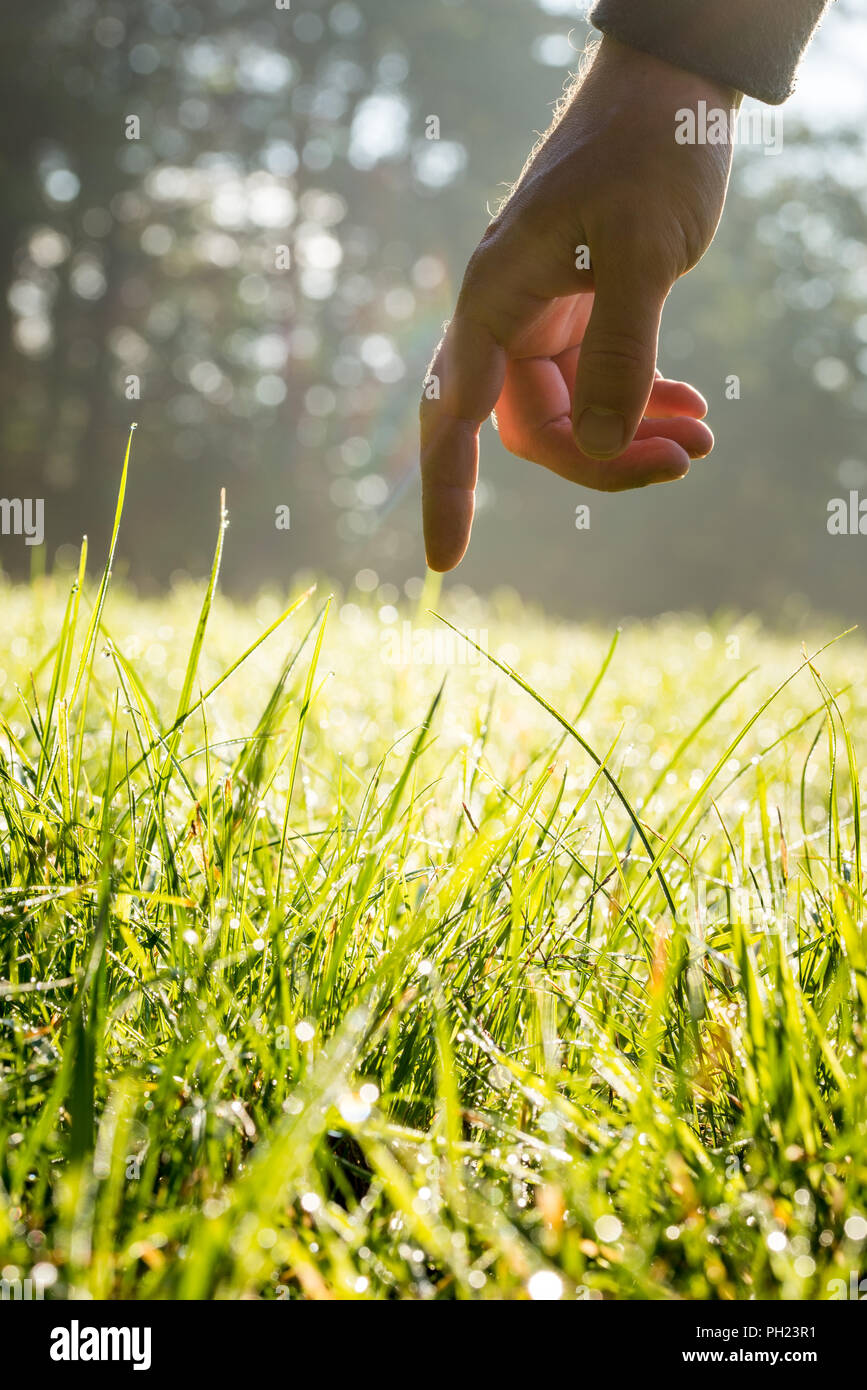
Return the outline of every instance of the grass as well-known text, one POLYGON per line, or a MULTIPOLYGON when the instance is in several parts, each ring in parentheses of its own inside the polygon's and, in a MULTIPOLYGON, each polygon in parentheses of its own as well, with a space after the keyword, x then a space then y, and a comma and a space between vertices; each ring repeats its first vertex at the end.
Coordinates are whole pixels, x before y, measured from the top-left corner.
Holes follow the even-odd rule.
MULTIPOLYGON (((487 636, 488 657, 426 611, 439 602, 431 585, 413 609, 393 596, 301 591, 239 607, 217 593, 222 517, 212 580, 153 603, 76 571, 2 589, 6 637, 0 679, 0 1264, 8 1293, 27 1280, 46 1297, 218 1299, 831 1298, 863 1271, 867 1208, 864 897, 856 752, 867 735, 867 646, 853 633, 806 659, 798 636, 772 637, 750 621, 668 618, 611 635, 544 619, 505 593, 484 604, 459 588, 439 606, 453 627, 487 636)), ((815 653, 831 635, 803 634, 815 653)))

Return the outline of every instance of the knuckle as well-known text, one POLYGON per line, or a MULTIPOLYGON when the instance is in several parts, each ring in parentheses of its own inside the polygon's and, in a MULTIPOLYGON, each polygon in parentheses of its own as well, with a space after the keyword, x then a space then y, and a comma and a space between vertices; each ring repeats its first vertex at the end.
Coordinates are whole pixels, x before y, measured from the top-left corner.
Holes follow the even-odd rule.
POLYGON ((592 334, 582 354, 583 367, 596 371, 616 370, 621 373, 636 374, 645 372, 652 354, 647 344, 627 331, 597 329, 592 334))
POLYGON ((493 250, 482 241, 473 253, 466 268, 461 287, 458 304, 465 309, 471 302, 484 299, 496 280, 493 250))
POLYGON ((514 427, 508 424, 504 426, 501 421, 497 426, 500 441, 506 451, 515 457, 532 462, 532 445, 514 427))
POLYGON ((633 192, 628 201, 615 196, 607 203, 599 216, 593 220, 591 248, 595 248, 595 262, 606 265, 613 277, 627 267, 631 282, 667 291, 685 269, 688 252, 686 244, 690 239, 679 212, 670 206, 659 210, 648 209, 639 231, 635 224, 634 197, 633 192))

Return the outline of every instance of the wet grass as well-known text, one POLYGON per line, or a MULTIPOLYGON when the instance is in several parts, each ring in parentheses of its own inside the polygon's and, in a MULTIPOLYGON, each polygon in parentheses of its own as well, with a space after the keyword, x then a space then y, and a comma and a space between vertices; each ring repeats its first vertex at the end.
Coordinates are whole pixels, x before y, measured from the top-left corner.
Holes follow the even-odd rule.
POLYGON ((460 589, 398 602, 390 588, 331 597, 323 585, 241 607, 218 596, 222 517, 212 579, 151 603, 79 571, 4 589, 0 700, 0 1262, 8 1291, 27 1278, 48 1298, 831 1298, 863 1272, 867 1209, 864 893, 856 753, 867 735, 867 649, 858 634, 766 635, 754 623, 670 618, 612 635, 545 620, 505 593, 484 604, 460 589))

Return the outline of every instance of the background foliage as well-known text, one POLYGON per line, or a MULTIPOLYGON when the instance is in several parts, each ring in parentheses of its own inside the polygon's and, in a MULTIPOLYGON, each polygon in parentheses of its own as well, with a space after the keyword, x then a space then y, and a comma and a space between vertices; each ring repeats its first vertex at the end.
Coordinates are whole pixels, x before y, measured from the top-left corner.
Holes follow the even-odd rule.
MULTIPOLYGON (((4 496, 46 496, 48 555, 68 559, 84 532, 102 541, 110 525, 117 455, 131 417, 142 425, 119 559, 139 585, 164 583, 180 565, 198 575, 208 567, 209 523, 220 485, 227 486, 235 531, 225 579, 238 591, 312 567, 348 580, 362 568, 397 586, 422 570, 414 458, 416 399, 426 363, 490 204, 519 169, 535 131, 542 129, 587 33, 573 0, 294 1, 288 12, 262 0, 169 4, 156 0, 42 0, 37 19, 24 8, 6 18, 0 68, 5 118, 0 124, 0 266, 0 409, 4 496), (276 506, 291 507, 291 532, 275 530, 276 506), (290 247, 292 268, 275 270, 275 246, 290 247), (141 377, 141 401, 124 399, 129 375, 141 377), (424 138, 428 114, 440 117, 440 141, 424 138), (129 115, 139 116, 141 139, 124 138, 129 115)), ((719 446, 683 486, 618 498, 587 497, 507 456, 486 429, 482 502, 474 548, 459 578, 482 590, 507 581, 557 611, 617 615, 732 604, 788 621, 800 604, 860 618, 861 541, 826 535, 826 502, 867 479, 863 434, 867 397, 867 266, 862 139, 841 111, 836 131, 799 130, 788 116, 782 157, 742 147, 724 228, 703 266, 672 295, 661 351, 664 370, 691 376, 708 397, 719 446), (591 531, 574 530, 574 504, 591 500, 591 531), (741 400, 724 399, 728 375, 741 377, 741 400)), ((31 559, 20 538, 1 539, 0 563, 19 574, 31 559)), ((826 44, 842 41, 843 6, 826 25, 826 44)))

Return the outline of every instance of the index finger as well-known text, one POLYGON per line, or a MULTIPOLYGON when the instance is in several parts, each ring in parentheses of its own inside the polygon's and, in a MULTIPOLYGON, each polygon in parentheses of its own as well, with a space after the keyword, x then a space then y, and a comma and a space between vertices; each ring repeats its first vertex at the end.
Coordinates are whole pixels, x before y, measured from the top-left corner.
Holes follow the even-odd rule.
POLYGON ((473 519, 479 452, 478 430, 497 404, 505 378, 506 356, 490 329, 459 309, 450 323, 428 370, 420 410, 421 442, 422 510, 427 563, 432 570, 449 571, 460 562, 468 545, 473 519))

